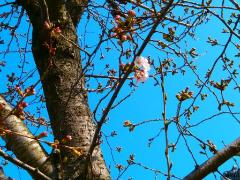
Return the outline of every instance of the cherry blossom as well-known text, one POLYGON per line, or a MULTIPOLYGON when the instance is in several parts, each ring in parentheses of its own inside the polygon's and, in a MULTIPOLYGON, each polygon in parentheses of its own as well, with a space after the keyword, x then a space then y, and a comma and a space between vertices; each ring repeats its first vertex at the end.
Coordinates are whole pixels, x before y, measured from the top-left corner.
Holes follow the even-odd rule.
POLYGON ((145 70, 143 71, 149 71, 150 69, 150 65, 147 59, 148 58, 145 58, 141 56, 139 57, 138 55, 135 60, 135 64, 136 66, 141 67, 145 70))
POLYGON ((139 57, 140 56, 136 57, 135 61, 134 62, 137 67, 138 67, 143 69, 139 69, 135 70, 135 75, 134 75, 137 80, 137 82, 142 82, 146 81, 149 76, 150 65, 147 59, 148 58, 145 58, 141 56, 139 57))
POLYGON ((142 82, 146 81, 149 76, 148 71, 140 70, 136 70, 134 75, 137 80, 137 82, 142 82))

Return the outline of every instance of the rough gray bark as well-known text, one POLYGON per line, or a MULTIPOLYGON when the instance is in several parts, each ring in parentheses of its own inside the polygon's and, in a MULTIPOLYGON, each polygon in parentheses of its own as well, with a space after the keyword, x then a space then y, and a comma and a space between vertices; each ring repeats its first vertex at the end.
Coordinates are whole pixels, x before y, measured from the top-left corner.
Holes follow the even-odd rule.
POLYGON ((72 150, 60 146, 61 161, 57 163, 61 166, 59 174, 63 175, 63 179, 73 179, 77 177, 87 177, 87 179, 110 179, 109 173, 105 165, 100 148, 98 146, 92 155, 90 164, 87 172, 84 171, 86 162, 85 157, 91 144, 92 137, 94 133, 95 127, 91 117, 91 113, 89 109, 87 95, 83 88, 84 86, 84 78, 82 73, 80 53, 78 48, 67 40, 66 39, 78 44, 76 29, 75 27, 82 14, 83 10, 82 8, 76 19, 76 12, 68 11, 77 1, 67 1, 68 5, 66 8, 66 2, 57 0, 46 1, 42 1, 42 4, 37 1, 31 0, 33 1, 18 1, 19 5, 21 5, 25 8, 33 26, 32 44, 32 48, 34 59, 41 77, 44 92, 48 111, 54 136, 57 140, 61 141, 66 135, 72 136, 72 140, 62 144, 73 147, 80 148, 83 154, 79 157, 78 155, 74 154, 72 150), (60 27, 62 36, 51 36, 48 30, 44 27, 44 23, 48 18, 49 14, 49 20, 56 26, 60 27), (56 54, 51 54, 46 46, 46 44, 56 47, 56 54), (48 7, 48 11, 41 5, 45 3, 48 7))

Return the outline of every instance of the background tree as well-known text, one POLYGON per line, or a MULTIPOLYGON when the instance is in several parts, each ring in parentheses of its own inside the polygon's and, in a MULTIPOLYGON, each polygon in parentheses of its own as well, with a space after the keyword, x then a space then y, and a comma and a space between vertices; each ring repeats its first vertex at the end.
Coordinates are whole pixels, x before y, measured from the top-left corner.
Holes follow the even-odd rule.
POLYGON ((240 140, 237 132, 239 125, 239 84, 238 75, 240 50, 239 39, 239 5, 235 0, 223 1, 153 1, 115 1, 41 0, 1 1, 1 43, 3 47, 1 64, 2 94, 0 100, 1 135, 6 144, 2 143, 0 154, 2 158, 26 170, 35 179, 110 179, 110 172, 113 179, 125 178, 132 167, 138 167, 154 173, 154 176, 181 179, 200 179, 213 172, 221 173, 217 168, 240 152, 240 140), (154 149, 154 143, 160 140, 160 152, 157 157, 165 157, 160 166, 154 167, 146 165, 135 158, 136 150, 129 154, 126 165, 116 161, 116 153, 122 153, 122 144, 117 140, 125 129, 129 130, 129 136, 140 135, 148 138, 148 146, 154 149), (123 120, 115 122, 112 115, 116 109, 122 114, 148 112, 155 118, 140 120, 123 120), (177 173, 175 166, 181 168, 182 164, 174 164, 175 155, 182 156, 182 162, 189 158, 193 163, 187 173, 177 173), (146 88, 134 108, 125 105, 140 91, 142 87, 146 88), (211 132, 224 125, 227 137, 212 136, 211 132), (17 57, 15 53, 19 54, 20 61, 14 62, 17 67, 13 68, 12 59, 17 57), (105 153, 105 164, 100 147, 101 143, 105 153), (159 91, 157 96, 149 101, 143 97, 153 97, 159 91), (232 144, 225 145, 226 140, 230 142, 237 138, 232 144), (155 132, 155 136, 149 135, 148 130, 155 132), (153 114, 151 110, 156 110, 160 113, 153 114), (46 108, 49 118, 45 118, 46 108), (215 141, 221 146, 217 148, 215 141), (13 156, 7 151, 13 151, 13 156), (225 122, 222 126, 219 121, 225 122))

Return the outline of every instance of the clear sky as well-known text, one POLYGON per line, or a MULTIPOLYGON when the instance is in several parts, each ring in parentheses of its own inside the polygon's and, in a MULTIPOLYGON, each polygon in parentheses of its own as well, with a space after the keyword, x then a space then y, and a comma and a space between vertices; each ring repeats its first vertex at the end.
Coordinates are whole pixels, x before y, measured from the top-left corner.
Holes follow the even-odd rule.
MULTIPOLYGON (((103 135, 103 142, 102 146, 105 159, 110 168, 113 179, 117 178, 119 173, 115 167, 117 163, 126 167, 130 153, 135 155, 135 161, 150 168, 157 169, 165 173, 167 172, 166 165, 166 160, 164 155, 165 147, 165 139, 162 121, 147 123, 136 127, 132 133, 123 125, 126 120, 130 120, 134 124, 147 120, 162 119, 163 105, 161 86, 153 86, 156 82, 153 78, 149 78, 145 83, 136 83, 136 80, 132 81, 137 85, 135 88, 128 88, 129 81, 126 82, 119 95, 116 102, 118 102, 131 92, 131 96, 110 112, 108 119, 103 128, 104 135, 108 136, 115 130, 118 136, 105 138, 103 135), (152 143, 150 147, 148 146, 150 138, 156 137, 161 130, 159 135, 152 143), (116 151, 116 147, 122 147, 121 153, 116 151)), ((223 25, 214 17, 210 17, 209 21, 200 25, 195 32, 195 38, 187 37, 179 43, 180 48, 182 52, 195 48, 199 56, 195 58, 188 57, 197 67, 196 71, 203 81, 207 71, 212 65, 223 49, 223 45, 214 47, 207 43, 209 37, 218 40, 219 44, 225 45, 229 34, 222 34, 223 25)), ((203 141, 211 140, 215 143, 218 150, 224 147, 222 140, 226 145, 236 139, 239 135, 239 124, 230 114, 223 114, 190 129, 192 133, 203 141)), ((176 114, 178 102, 175 95, 187 87, 196 95, 199 89, 195 85, 197 79, 193 72, 189 68, 185 68, 186 72, 184 76, 180 73, 173 76, 169 73, 165 78, 165 88, 167 95, 167 109, 166 113, 167 119, 171 120, 176 114)), ((5 93, 7 79, 6 75, 13 72, 19 77, 21 72, 17 66, 22 64, 24 57, 29 64, 25 64, 24 71, 29 72, 36 69, 31 53, 24 54, 14 53, 7 53, 5 57, 2 52, 0 58, 6 61, 6 65, 0 73, 0 91, 5 93)), ((176 176, 182 178, 194 169, 194 162, 186 146, 184 139, 181 137, 175 151, 168 154, 173 165, 171 172, 176 176)), ((106 64, 115 69, 118 69, 118 64, 119 52, 111 42, 105 42, 101 47, 93 60, 95 66, 94 70, 89 70, 86 74, 93 74, 106 75, 106 64), (108 52, 106 47, 112 48, 108 52), (101 55, 105 56, 101 59, 101 55)), ((197 99, 195 105, 200 107, 198 111, 192 115, 189 121, 183 116, 179 119, 183 126, 187 122, 194 124, 221 112, 227 112, 228 108, 224 105, 221 111, 218 110, 218 105, 214 96, 206 88, 202 91, 210 96, 204 101, 197 99)), ((100 30, 98 24, 91 17, 88 22, 85 15, 78 29, 80 44, 90 46, 87 50, 91 52, 98 42, 100 30)), ((125 180, 131 177, 136 180, 145 179, 166 179, 162 175, 156 174, 152 171, 136 165, 129 168, 119 179, 125 180)), ((154 62, 157 67, 164 59, 171 58, 179 66, 184 63, 182 59, 174 55, 172 56, 158 50, 153 45, 149 44, 140 56, 148 57, 154 62)), ((198 164, 202 163, 208 158, 200 153, 201 149, 198 142, 194 138, 185 136, 192 152, 198 164)), ((231 83, 224 93, 224 99, 235 103, 235 107, 232 107, 232 111, 238 113, 239 105, 239 91, 233 91, 234 83, 231 83)), ((9 50, 14 50, 18 49, 18 43, 20 47, 25 47, 24 33, 28 32, 28 25, 23 19, 22 23, 17 32, 19 42, 14 39, 9 50)), ((31 179, 25 172, 10 164, 4 167, 6 174, 16 179, 26 180, 31 179)), ((218 82, 222 79, 226 79, 230 76, 221 68, 223 64, 220 60, 215 69, 211 80, 218 82)), ((101 93, 89 93, 89 103, 92 110, 94 110, 100 98, 104 96, 106 92, 101 93)), ((179 132, 175 124, 170 124, 168 134, 170 143, 176 142, 179 132)), ((234 61, 239 61, 239 58, 234 57, 237 52, 232 43, 226 51, 226 55, 234 61)), ((103 85, 107 81, 93 78, 87 82, 90 89, 95 89, 100 81, 103 85)), ((221 172, 231 169, 235 164, 233 160, 230 160, 218 169, 221 172)), ((0 37, 7 43, 11 38, 8 31, 0 31, 0 37)), ((180 114, 194 101, 190 99, 183 102, 180 114)), ((101 105, 97 112, 97 118, 101 117, 101 111, 106 105, 109 99, 108 97, 101 105)), ((36 82, 39 77, 35 72, 33 78, 26 81, 26 86, 36 82)), ((38 105, 33 104, 27 110, 35 113, 38 105)), ((37 134, 47 129, 31 127, 34 133, 37 128, 37 134)), ((219 99, 221 99, 220 91, 211 87, 219 99)), ((41 116, 48 118, 47 112, 44 108, 41 112, 41 116)), ((164 41, 159 34, 152 37, 153 39, 164 41)), ((132 62, 133 55, 130 59, 123 58, 123 63, 132 62)), ((0 52, 7 49, 6 44, 0 45, 0 52)), ((158 31, 167 33, 167 29, 159 26, 158 31)), ((182 27, 177 27, 176 32, 179 36, 183 29, 182 27)), ((174 11, 177 16, 183 12, 180 8, 174 11)), ((153 66, 150 71, 150 76, 156 73, 153 66)), ((205 179, 208 180, 215 179, 212 174, 205 179)), ((226 12, 224 19, 230 16, 229 12, 226 12)), ((142 41, 138 38, 137 44, 141 45, 142 41)), ((132 46, 126 43, 124 49, 132 46)), ((41 94, 41 88, 39 85, 37 89, 41 94)), ((148 31, 141 34, 144 38, 148 31)), ((8 10, 2 8, 1 13, 8 10)), ((207 150, 209 157, 213 155, 207 150)), ((83 60, 85 59, 84 53, 82 54, 83 60)), ((216 173, 218 180, 220 174, 216 173)), ((235 37, 233 42, 238 42, 235 37)), ((155 77, 160 81, 160 76, 155 77)), ((29 44, 27 50, 31 50, 29 44)), ((31 103, 31 97, 27 100, 31 103)), ((102 9, 99 12, 105 13, 102 9)), ((117 40, 112 40, 116 44, 117 40)), ((52 140, 50 136, 47 140, 52 140)), ((50 148, 46 148, 50 153, 50 148)), ((109 28, 113 25, 108 24, 109 28)), ((239 79, 235 80, 239 83, 239 79)))

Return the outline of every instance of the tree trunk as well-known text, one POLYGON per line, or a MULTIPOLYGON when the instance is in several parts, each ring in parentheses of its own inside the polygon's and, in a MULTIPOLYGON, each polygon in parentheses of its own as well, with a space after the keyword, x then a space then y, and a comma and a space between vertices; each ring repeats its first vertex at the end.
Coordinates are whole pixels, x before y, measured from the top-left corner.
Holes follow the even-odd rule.
MULTIPOLYGON (((40 75, 46 101, 47 108, 49 115, 54 136, 60 143, 60 157, 56 165, 60 179, 62 175, 64 179, 73 179, 77 177, 87 177, 87 179, 110 179, 109 173, 107 169, 101 153, 100 147, 97 146, 91 158, 91 163, 86 163, 85 158, 87 155, 95 129, 88 103, 87 93, 84 89, 84 74, 82 74, 81 61, 79 49, 73 44, 78 44, 77 32, 75 27, 77 23, 76 16, 70 15, 67 9, 72 6, 65 7, 65 1, 47 1, 48 10, 44 7, 45 3, 36 5, 36 1, 19 2, 26 10, 33 26, 32 45, 33 56, 40 75), (62 142, 62 139, 70 134, 72 141, 62 142), (45 26, 48 19, 49 14, 49 19, 52 24, 50 28, 45 26), (61 34, 53 31, 57 27, 61 28, 61 34), (86 164, 90 164, 88 168, 85 168, 86 164), (74 17, 74 21, 71 19, 74 17)), ((77 18, 80 18, 83 9, 80 14, 77 18)))

